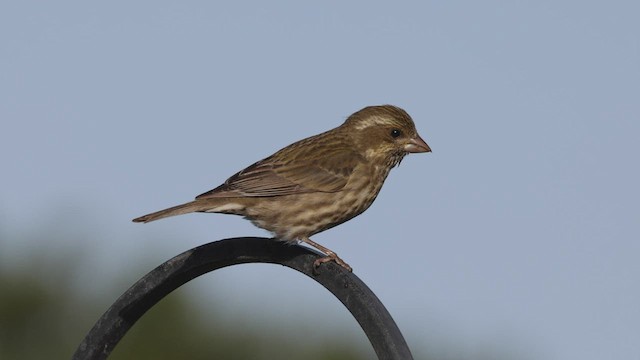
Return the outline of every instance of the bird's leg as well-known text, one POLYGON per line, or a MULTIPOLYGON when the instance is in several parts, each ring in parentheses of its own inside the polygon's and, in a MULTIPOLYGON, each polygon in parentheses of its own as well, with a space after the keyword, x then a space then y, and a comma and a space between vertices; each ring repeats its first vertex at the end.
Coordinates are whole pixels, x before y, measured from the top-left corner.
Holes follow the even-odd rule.
POLYGON ((307 237, 303 237, 298 240, 310 245, 327 255, 314 261, 314 268, 318 268, 321 264, 326 262, 333 261, 347 270, 347 271, 352 272, 352 268, 345 262, 339 257, 338 257, 336 253, 325 247, 313 241, 307 237))

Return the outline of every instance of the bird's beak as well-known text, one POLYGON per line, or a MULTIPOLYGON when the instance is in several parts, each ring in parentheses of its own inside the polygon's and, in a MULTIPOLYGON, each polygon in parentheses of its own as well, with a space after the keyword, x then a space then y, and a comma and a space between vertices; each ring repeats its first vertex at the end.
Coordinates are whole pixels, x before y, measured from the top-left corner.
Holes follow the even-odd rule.
POLYGON ((428 145, 420 136, 416 134, 416 136, 410 139, 408 143, 404 146, 405 151, 410 153, 414 153, 431 152, 431 148, 428 145))

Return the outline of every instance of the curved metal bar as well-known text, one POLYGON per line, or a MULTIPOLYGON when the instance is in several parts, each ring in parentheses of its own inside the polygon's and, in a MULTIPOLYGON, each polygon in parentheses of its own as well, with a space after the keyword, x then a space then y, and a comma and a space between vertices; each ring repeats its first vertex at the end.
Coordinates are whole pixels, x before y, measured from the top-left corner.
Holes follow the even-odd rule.
POLYGON ((414 359, 400 331, 387 310, 371 290, 356 276, 333 262, 322 264, 318 271, 314 271, 313 261, 322 255, 304 247, 288 245, 271 239, 251 237, 226 239, 206 244, 187 251, 165 262, 147 274, 127 290, 102 316, 86 336, 73 355, 73 359, 106 359, 125 334, 140 317, 160 300, 171 292, 192 279, 214 270, 232 265, 247 263, 271 263, 283 265, 303 273, 321 284, 336 296, 347 308, 359 323, 369 339, 379 359, 398 360, 414 359))

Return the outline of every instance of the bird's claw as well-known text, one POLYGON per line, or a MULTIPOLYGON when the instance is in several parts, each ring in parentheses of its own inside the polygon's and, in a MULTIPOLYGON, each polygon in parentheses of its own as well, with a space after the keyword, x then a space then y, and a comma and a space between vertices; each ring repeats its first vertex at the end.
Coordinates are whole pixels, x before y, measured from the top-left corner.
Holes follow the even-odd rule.
POLYGON ((333 261, 344 268, 349 272, 352 272, 352 270, 351 266, 350 266, 334 253, 331 253, 326 256, 316 259, 313 264, 314 268, 314 271, 318 272, 317 271, 319 267, 322 263, 333 261))

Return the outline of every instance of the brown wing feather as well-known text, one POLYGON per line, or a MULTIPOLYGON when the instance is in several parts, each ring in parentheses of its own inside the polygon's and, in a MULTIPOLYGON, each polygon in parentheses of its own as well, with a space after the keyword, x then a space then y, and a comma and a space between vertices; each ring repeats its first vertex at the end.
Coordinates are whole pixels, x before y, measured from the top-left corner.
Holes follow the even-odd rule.
POLYGON ((349 177, 359 163, 363 162, 364 158, 346 146, 322 147, 312 155, 297 156, 294 144, 261 161, 254 164, 232 176, 222 185, 206 193, 199 195, 196 199, 223 197, 257 197, 278 196, 314 192, 336 192, 342 189, 347 183, 349 177))

